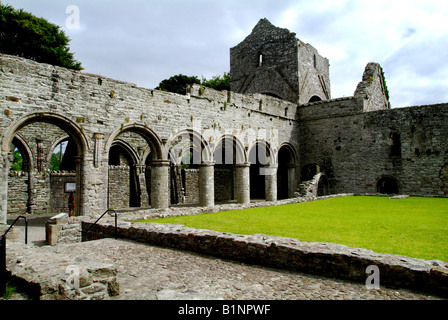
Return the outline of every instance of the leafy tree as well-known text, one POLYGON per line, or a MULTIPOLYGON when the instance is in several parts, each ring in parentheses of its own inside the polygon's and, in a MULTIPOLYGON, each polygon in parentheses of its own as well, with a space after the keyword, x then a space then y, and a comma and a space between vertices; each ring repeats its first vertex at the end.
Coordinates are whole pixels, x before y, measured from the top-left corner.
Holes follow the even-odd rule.
POLYGON ((51 156, 50 163, 50 170, 54 171, 58 171, 60 170, 61 160, 61 153, 59 152, 55 153, 54 152, 51 156))
POLYGON ((156 87, 157 90, 161 90, 180 94, 185 94, 187 85, 194 84, 200 84, 200 80, 195 76, 188 76, 181 74, 172 77, 168 79, 161 81, 158 87, 156 87))
POLYGON ((83 70, 80 62, 76 61, 68 46, 70 40, 61 29, 60 27, 47 21, 43 18, 39 18, 27 12, 22 9, 16 10, 11 6, 0 3, 0 52, 6 54, 19 56, 39 62, 46 63, 76 70, 83 70))
POLYGON ((22 155, 18 149, 15 149, 14 154, 13 153, 14 158, 13 163, 11 168, 12 170, 17 172, 22 171, 23 161, 22 155))
POLYGON ((208 80, 203 77, 202 79, 202 83, 201 84, 207 87, 213 88, 213 89, 221 91, 222 90, 230 90, 230 74, 229 72, 225 72, 223 76, 218 76, 216 75, 211 78, 213 79, 208 80))
POLYGON ((170 92, 181 94, 185 94, 187 85, 196 84, 200 84, 204 86, 212 88, 216 90, 230 90, 230 73, 224 73, 223 77, 215 75, 209 81, 203 76, 201 81, 195 76, 188 76, 180 74, 172 77, 168 79, 163 80, 156 89, 158 89, 170 92))

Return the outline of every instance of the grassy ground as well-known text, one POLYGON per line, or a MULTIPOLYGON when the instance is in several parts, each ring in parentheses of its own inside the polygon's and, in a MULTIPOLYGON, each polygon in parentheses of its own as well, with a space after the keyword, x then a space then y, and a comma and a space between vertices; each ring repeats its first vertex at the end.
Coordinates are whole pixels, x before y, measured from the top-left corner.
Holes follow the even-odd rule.
POLYGON ((190 227, 242 234, 256 234, 256 233, 295 238, 309 242, 328 242, 369 249, 376 252, 405 255, 410 257, 448 261, 448 199, 413 197, 402 199, 390 199, 386 197, 376 197, 358 196, 356 197, 343 197, 296 204, 292 204, 274 207, 263 207, 192 216, 188 216, 151 220, 149 222, 182 224, 190 227))

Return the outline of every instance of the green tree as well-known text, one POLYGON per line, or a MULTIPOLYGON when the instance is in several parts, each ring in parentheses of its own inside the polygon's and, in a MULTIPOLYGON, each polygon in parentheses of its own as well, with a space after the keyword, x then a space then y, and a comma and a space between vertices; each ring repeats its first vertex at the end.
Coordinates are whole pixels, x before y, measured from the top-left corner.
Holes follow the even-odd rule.
POLYGON ((70 40, 61 29, 60 27, 47 21, 43 18, 39 18, 27 12, 22 9, 16 10, 11 6, 0 3, 0 52, 6 54, 19 56, 39 62, 46 63, 76 70, 82 70, 81 62, 75 61, 73 53, 69 52, 70 48, 68 46, 70 40))
POLYGON ((187 85, 194 84, 200 84, 200 80, 195 76, 188 76, 181 74, 179 74, 171 77, 160 82, 159 86, 155 89, 181 94, 186 94, 186 89, 187 85))
POLYGON ((159 85, 156 89, 181 94, 185 94, 187 85, 195 84, 199 84, 217 90, 230 90, 230 73, 224 73, 223 76, 214 75, 209 81, 203 76, 201 81, 195 76, 187 76, 182 74, 176 75, 168 79, 161 81, 159 85))
POLYGON ((11 169, 12 170, 17 172, 22 171, 23 161, 22 155, 18 149, 15 149, 14 154, 13 153, 14 158, 13 163, 11 169))
POLYGON ((61 153, 59 152, 55 153, 54 152, 51 156, 50 163, 50 170, 55 171, 59 171, 61 163, 61 153))
POLYGON ((213 76, 210 80, 206 80, 203 76, 201 84, 207 87, 213 88, 213 89, 221 91, 222 90, 226 90, 230 91, 230 74, 229 72, 225 72, 223 76, 219 76, 217 75, 213 76))

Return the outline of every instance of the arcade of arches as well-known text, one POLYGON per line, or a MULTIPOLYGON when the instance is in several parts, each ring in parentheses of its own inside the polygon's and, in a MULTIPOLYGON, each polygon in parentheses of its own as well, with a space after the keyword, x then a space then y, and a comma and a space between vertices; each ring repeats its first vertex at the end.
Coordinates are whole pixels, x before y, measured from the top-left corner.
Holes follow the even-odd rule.
MULTIPOLYGON (((253 200, 266 200, 271 201, 292 197, 296 188, 296 172, 297 158, 293 147, 289 145, 282 146, 278 152, 272 151, 269 145, 263 141, 257 141, 248 152, 236 138, 231 136, 222 136, 212 148, 201 136, 189 130, 182 131, 168 141, 161 142, 154 133, 142 129, 128 128, 111 135, 102 145, 108 152, 108 159, 97 160, 98 167, 107 160, 107 207, 116 210, 134 208, 165 208, 171 205, 188 204, 207 206, 225 202, 247 203, 253 200), (165 142, 168 160, 163 160, 164 156, 162 148, 165 142)), ((72 215, 83 215, 80 204, 84 196, 84 189, 90 187, 81 177, 86 146, 81 133, 76 130, 73 125, 58 117, 36 118, 24 122, 13 131, 10 147, 10 169, 8 179, 8 213, 58 213, 70 210, 70 197, 74 195, 75 210, 72 215)))

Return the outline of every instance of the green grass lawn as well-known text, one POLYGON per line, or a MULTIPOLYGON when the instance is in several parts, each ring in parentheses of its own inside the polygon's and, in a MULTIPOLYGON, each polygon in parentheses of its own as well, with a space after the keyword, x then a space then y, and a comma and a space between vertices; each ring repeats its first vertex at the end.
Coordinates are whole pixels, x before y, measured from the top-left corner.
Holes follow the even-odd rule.
POLYGON ((175 217, 151 220, 146 221, 151 222, 181 224, 189 227, 241 234, 266 234, 285 237, 296 238, 308 242, 328 242, 369 249, 381 253, 397 254, 417 258, 448 261, 448 199, 435 198, 412 197, 404 199, 391 199, 384 197, 357 196, 335 198, 303 203, 285 205, 273 207, 263 207, 190 216, 175 217))

